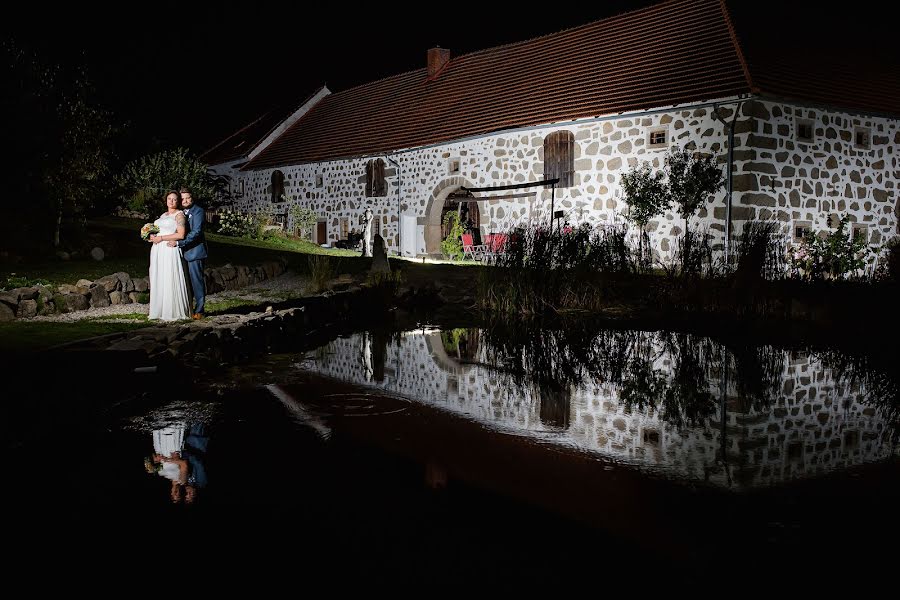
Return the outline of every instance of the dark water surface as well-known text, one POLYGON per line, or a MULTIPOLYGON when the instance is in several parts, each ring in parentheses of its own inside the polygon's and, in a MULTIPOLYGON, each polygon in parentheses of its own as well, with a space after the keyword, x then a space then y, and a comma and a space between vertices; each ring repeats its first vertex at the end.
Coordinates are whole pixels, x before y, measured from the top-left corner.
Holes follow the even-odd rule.
POLYGON ((356 333, 304 354, 272 356, 203 381, 188 381, 164 370, 72 388, 68 408, 49 408, 8 426, 9 478, 21 492, 9 496, 25 524, 44 524, 56 531, 110 531, 133 541, 168 523, 176 532, 201 532, 214 549, 248 547, 242 540, 289 541, 297 557, 311 552, 328 564, 362 569, 383 578, 448 576, 500 580, 509 575, 552 584, 603 571, 638 577, 652 574, 672 582, 700 583, 734 568, 756 568, 777 563, 819 569, 825 560, 873 565, 893 554, 879 548, 887 540, 896 547, 898 491, 898 406, 895 374, 838 352, 728 346, 691 334, 619 330, 424 330, 356 333))

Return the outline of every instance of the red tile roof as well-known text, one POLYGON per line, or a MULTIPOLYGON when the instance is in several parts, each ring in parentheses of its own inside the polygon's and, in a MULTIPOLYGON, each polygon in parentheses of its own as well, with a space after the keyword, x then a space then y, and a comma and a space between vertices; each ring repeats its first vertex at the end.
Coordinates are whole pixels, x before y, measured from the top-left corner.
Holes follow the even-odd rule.
MULTIPOLYGON (((256 169, 388 152, 508 129, 720 98, 759 91, 722 0, 670 0, 660 4, 533 39, 456 57, 431 81, 425 68, 385 78, 328 96, 243 168, 256 169)), ((788 98, 793 87, 777 83, 798 81, 770 74, 758 79, 788 98)), ((873 93, 872 106, 882 99, 873 93)), ((822 90, 813 84, 809 91, 822 90)))

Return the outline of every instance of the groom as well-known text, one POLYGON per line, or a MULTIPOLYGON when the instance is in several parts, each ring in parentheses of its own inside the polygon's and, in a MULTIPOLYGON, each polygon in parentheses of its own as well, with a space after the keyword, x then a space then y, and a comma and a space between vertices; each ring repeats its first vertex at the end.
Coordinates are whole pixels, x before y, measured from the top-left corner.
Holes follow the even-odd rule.
POLYGON ((198 205, 194 205, 191 191, 185 187, 181 187, 180 194, 184 213, 187 218, 187 232, 183 240, 176 241, 169 241, 168 245, 173 247, 177 245, 182 249, 183 257, 187 262, 189 274, 195 302, 193 319, 202 319, 204 315, 205 293, 204 268, 204 262, 208 255, 203 229, 205 225, 205 210, 198 205))

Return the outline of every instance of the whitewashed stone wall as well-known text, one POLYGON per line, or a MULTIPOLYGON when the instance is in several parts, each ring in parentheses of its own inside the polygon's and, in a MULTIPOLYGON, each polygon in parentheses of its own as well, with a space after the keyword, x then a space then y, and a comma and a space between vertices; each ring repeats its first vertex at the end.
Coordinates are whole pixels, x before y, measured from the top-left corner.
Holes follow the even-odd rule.
MULTIPOLYGON (((436 226, 445 197, 460 186, 485 187, 537 181, 543 178, 543 139, 553 131, 568 130, 574 134, 575 174, 573 187, 556 190, 556 210, 563 210, 569 223, 613 224, 623 222, 627 207, 621 198, 620 175, 644 161, 661 168, 667 148, 648 148, 649 132, 665 128, 669 145, 687 146, 718 155, 724 168, 727 158, 727 137, 723 124, 712 116, 712 106, 704 105, 501 133, 392 155, 402 168, 402 192, 398 198, 399 172, 385 155, 282 167, 288 203, 271 204, 270 186, 273 169, 238 173, 245 182, 245 194, 235 202, 238 209, 249 211, 271 206, 275 212, 288 212, 291 204, 309 207, 326 220, 328 242, 340 239, 344 219, 348 230, 357 227, 367 205, 374 211, 376 228, 395 252, 398 248, 398 212, 416 217, 418 225, 415 248, 418 254, 438 251, 433 239, 426 245, 427 228, 436 226), (372 158, 385 158, 388 187, 385 198, 365 198, 365 164, 372 158), (451 171, 451 164, 458 162, 459 172, 451 171)), ((743 103, 735 131, 735 182, 732 213, 737 234, 743 219, 780 219, 788 235, 794 220, 812 221, 815 228, 825 228, 830 212, 848 211, 854 221, 869 224, 871 241, 877 245, 897 231, 897 185, 900 180, 898 121, 802 108, 769 102, 752 101, 743 103), (815 144, 794 143, 794 114, 799 113, 817 119, 815 144), (856 123, 871 127, 872 147, 869 151, 856 150, 848 139, 856 123)), ((549 222, 551 191, 544 188, 531 198, 480 202, 482 232, 505 231, 517 225, 549 222)), ((683 234, 683 220, 674 211, 650 222, 651 245, 665 257, 674 249, 674 239, 683 234)), ((691 222, 709 230, 720 244, 724 234, 724 189, 691 222)), ((721 105, 718 113, 730 121, 734 105, 721 105)))
MULTIPOLYGON (((830 215, 848 214, 851 222, 868 225, 869 244, 877 246, 898 234, 898 188, 900 184, 900 120, 880 117, 871 117, 771 102, 748 102, 742 108, 742 115, 736 128, 740 141, 736 143, 733 215, 735 219, 776 219, 786 224, 785 234, 793 233, 787 226, 800 221, 810 222, 814 231, 828 229, 830 215), (797 142, 796 118, 812 120, 814 128, 814 142, 797 142), (855 147, 853 134, 856 126, 865 128, 871 133, 869 149, 855 147)), ((713 209, 717 216, 724 215, 724 208, 713 209)))
MULTIPOLYGON (((765 410, 741 412, 733 389, 729 391, 725 446, 728 466, 722 464, 721 414, 696 427, 675 428, 661 419, 656 410, 629 411, 612 384, 592 385, 572 390, 567 428, 541 422, 540 399, 533 390, 515 388, 500 372, 478 365, 455 363, 444 353, 439 333, 406 332, 398 344, 389 343, 385 357, 384 380, 378 383, 373 376, 371 339, 360 334, 333 342, 317 352, 317 359, 307 368, 321 374, 362 385, 378 387, 498 429, 596 453, 604 457, 665 474, 739 489, 765 486, 890 457, 892 450, 883 414, 864 402, 865 390, 836 386, 829 369, 805 356, 786 354, 781 395, 765 410)), ((662 354, 653 364, 658 372, 671 373, 672 357, 662 354)), ((718 386, 712 382, 708 390, 718 396, 718 386)), ((479 361, 487 360, 482 347, 479 361)))

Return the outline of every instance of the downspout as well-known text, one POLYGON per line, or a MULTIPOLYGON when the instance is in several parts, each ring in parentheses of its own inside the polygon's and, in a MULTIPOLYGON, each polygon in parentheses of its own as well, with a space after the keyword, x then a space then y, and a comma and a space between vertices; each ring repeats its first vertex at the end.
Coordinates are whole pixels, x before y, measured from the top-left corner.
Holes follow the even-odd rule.
POLYGON ((716 119, 722 122, 728 135, 728 160, 726 198, 725 233, 724 245, 725 255, 725 264, 730 265, 731 243, 731 216, 733 187, 734 137, 734 125, 742 105, 744 101, 739 101, 736 107, 731 122, 726 122, 718 113, 718 104, 714 105, 713 115, 716 119))
POLYGON ((402 245, 401 241, 402 231, 401 208, 402 175, 401 165, 390 156, 386 155, 386 158, 397 168, 398 178, 398 197, 397 201, 398 209, 398 218, 397 222, 398 232, 397 238, 398 242, 397 255, 402 257, 402 245))

